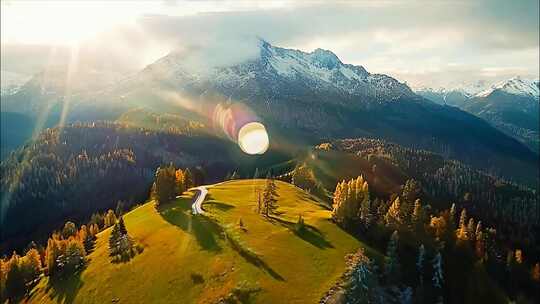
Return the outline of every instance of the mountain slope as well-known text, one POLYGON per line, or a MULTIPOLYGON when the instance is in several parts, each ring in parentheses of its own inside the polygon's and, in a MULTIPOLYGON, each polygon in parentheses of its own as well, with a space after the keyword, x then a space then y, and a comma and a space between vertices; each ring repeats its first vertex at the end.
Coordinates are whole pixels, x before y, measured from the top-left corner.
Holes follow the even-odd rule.
POLYGON ((451 90, 418 90, 417 93, 437 103, 452 105, 486 120, 495 127, 506 134, 515 138, 526 145, 532 150, 538 153, 539 149, 539 126, 540 122, 539 115, 539 82, 523 79, 519 77, 515 77, 495 84, 489 88, 472 94, 463 93, 461 96, 461 91, 451 90))
POLYGON ((289 184, 276 181, 280 215, 269 221, 254 211, 256 201, 253 189, 264 186, 265 180, 244 180, 224 183, 209 188, 209 198, 203 205, 208 217, 200 215, 191 215, 191 193, 166 205, 156 208, 153 202, 147 203, 124 216, 128 231, 133 238, 144 246, 144 251, 126 264, 112 264, 108 255, 108 240, 110 229, 99 234, 95 250, 89 256, 89 263, 79 276, 55 285, 42 280, 32 293, 31 302, 54 303, 65 301, 80 303, 140 302, 165 303, 177 302, 186 303, 216 303, 228 297, 235 289, 256 303, 316 303, 345 270, 345 255, 356 250, 362 244, 329 221, 330 212, 318 206, 307 193, 289 184), (292 227, 301 213, 309 229, 305 233, 297 234, 292 227), (237 225, 240 217, 244 224, 244 230, 237 225))
MULTIPOLYGON (((81 93, 74 97, 66 114, 66 121, 81 120, 116 119, 133 108, 145 107, 159 113, 191 113, 189 119, 198 119, 206 125, 217 125, 220 121, 214 116, 218 105, 227 109, 236 104, 241 104, 254 114, 254 118, 263 122, 271 132, 271 139, 282 138, 287 146, 298 146, 299 142, 316 144, 327 138, 367 137, 382 138, 411 147, 431 150, 468 163, 496 174, 514 178, 522 182, 535 184, 538 177, 536 155, 517 141, 503 134, 480 119, 454 108, 437 105, 413 93, 408 86, 389 76, 369 73, 363 67, 342 63, 333 52, 319 49, 310 53, 273 46, 265 41, 260 41, 256 48, 256 55, 234 64, 218 66, 194 66, 189 59, 189 54, 173 52, 148 66, 137 74, 115 85, 99 90, 81 93)), ((244 122, 242 117, 234 123, 240 125, 244 122)), ((24 89, 16 94, 24 94, 24 89)))
POLYGON ((264 122, 285 134, 300 132, 300 136, 316 142, 322 138, 367 136, 387 139, 404 145, 432 150, 505 176, 516 176, 522 181, 534 182, 537 177, 535 155, 524 146, 493 128, 480 119, 454 108, 437 105, 413 93, 407 86, 388 76, 368 73, 363 67, 344 64, 330 51, 316 50, 310 53, 276 47, 262 40, 257 57, 236 65, 193 70, 181 54, 172 53, 146 68, 118 92, 123 95, 137 87, 145 87, 146 91, 163 92, 178 92, 198 105, 204 104, 205 98, 211 92, 221 95, 223 100, 237 101, 245 104, 261 117, 264 122))

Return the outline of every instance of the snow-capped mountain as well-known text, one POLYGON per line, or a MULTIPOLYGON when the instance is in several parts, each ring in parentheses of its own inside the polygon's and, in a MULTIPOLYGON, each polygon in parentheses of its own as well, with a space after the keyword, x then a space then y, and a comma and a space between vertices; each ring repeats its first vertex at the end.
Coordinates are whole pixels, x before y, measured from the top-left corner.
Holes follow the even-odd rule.
POLYGON ((189 66, 189 60, 185 60, 185 54, 173 52, 145 69, 142 74, 147 77, 150 73, 152 78, 165 78, 169 80, 174 79, 178 82, 190 86, 206 86, 210 85, 215 88, 233 92, 245 87, 252 81, 270 81, 275 84, 285 82, 308 88, 312 91, 331 91, 354 96, 363 96, 368 101, 388 102, 397 100, 401 98, 411 98, 416 96, 409 87, 393 78, 382 74, 372 74, 366 71, 363 67, 342 63, 336 55, 329 50, 317 49, 309 53, 292 49, 287 49, 274 46, 260 39, 258 47, 258 56, 249 59, 245 62, 230 66, 221 66, 205 68, 193 71, 193 67, 189 66))
POLYGON ((416 93, 439 104, 445 104, 455 106, 461 109, 484 119, 503 132, 519 140, 535 151, 539 151, 539 81, 526 79, 517 76, 510 79, 498 82, 480 91, 473 94, 467 93, 462 93, 466 90, 444 89, 435 90, 423 89, 417 89, 416 93))
POLYGON ((510 79, 499 82, 493 85, 488 89, 482 91, 476 94, 475 93, 475 97, 485 97, 491 94, 496 91, 503 92, 507 94, 516 95, 534 99, 538 99, 540 95, 539 83, 538 80, 533 80, 523 79, 517 76, 510 79))
MULTIPOLYGON (((428 101, 415 93, 405 84, 387 75, 371 73, 361 66, 343 63, 332 51, 319 49, 309 52, 278 47, 261 40, 255 46, 253 55, 229 64, 210 64, 204 61, 215 62, 210 56, 223 57, 224 54, 201 51, 197 60, 192 60, 189 53, 172 52, 135 74, 105 89, 82 91, 65 97, 69 98, 69 110, 66 117, 67 122, 79 120, 113 120, 132 108, 144 107, 156 112, 176 113, 203 120, 210 125, 216 123, 215 109, 236 109, 236 103, 254 114, 269 129, 271 138, 284 138, 291 147, 298 142, 316 143, 329 138, 351 138, 363 136, 381 138, 404 145, 438 152, 480 168, 492 170, 492 173, 529 181, 531 177, 536 178, 536 157, 530 150, 515 140, 497 130, 479 118, 453 107, 444 107, 428 101)), ((27 86, 13 96, 11 104, 15 107, 29 97, 37 104, 41 101, 58 102, 59 96, 47 97, 35 86, 27 86)))

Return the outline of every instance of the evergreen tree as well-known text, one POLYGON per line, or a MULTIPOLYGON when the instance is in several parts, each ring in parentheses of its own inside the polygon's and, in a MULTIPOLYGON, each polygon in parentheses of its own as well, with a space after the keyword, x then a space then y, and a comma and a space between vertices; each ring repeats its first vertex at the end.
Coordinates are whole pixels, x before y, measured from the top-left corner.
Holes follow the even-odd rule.
POLYGON ((267 178, 265 187, 262 198, 263 207, 264 215, 267 217, 277 209, 277 204, 276 206, 277 201, 276 197, 277 197, 277 190, 275 183, 273 179, 268 179, 267 178))
POLYGON ((258 179, 260 175, 258 168, 256 168, 253 176, 253 179, 258 179))
POLYGON ((73 273, 80 269, 84 265, 86 252, 85 252, 83 244, 78 240, 72 238, 68 240, 65 252, 65 271, 69 274, 73 273))
POLYGON ((19 255, 14 251, 9 261, 8 268, 5 285, 7 298, 14 299, 20 296, 24 293, 25 289, 24 275, 21 269, 21 263, 19 255))
POLYGON ((384 273, 386 280, 387 284, 399 284, 401 281, 401 268, 398 255, 398 248, 399 236, 397 231, 394 231, 392 234, 390 239, 388 243, 386 254, 387 258, 385 260, 384 269, 384 273))
POLYGON ((127 235, 128 233, 124 222, 123 217, 120 217, 119 221, 118 222, 118 228, 121 235, 127 235))
POLYGON ((349 285, 345 293, 346 303, 353 304, 359 304, 378 303, 380 302, 379 295, 379 284, 374 264, 362 251, 357 254, 357 260, 352 268, 349 285))
POLYGON ((114 257, 120 254, 119 242, 122 235, 118 224, 115 224, 112 229, 109 238, 109 256, 114 257))
MULTIPOLYGON (((172 165, 164 167, 159 167, 156 172, 155 181, 155 186, 154 193, 157 203, 158 204, 162 204, 174 199, 176 194, 178 190, 178 186, 176 180, 176 171, 172 165)), ((188 170, 186 170, 184 177, 186 181, 186 187, 187 185, 187 180, 188 170)))
POLYGON ((195 186, 193 173, 191 171, 188 167, 184 172, 184 185, 186 190, 187 190, 195 186))
POLYGON ((423 244, 421 244, 419 248, 416 262, 416 266, 418 273, 419 285, 422 286, 423 286, 424 267, 425 253, 425 248, 423 244))
POLYGON ((433 276, 432 281, 434 287, 438 289, 442 289, 442 288, 444 281, 442 265, 442 258, 441 253, 437 251, 432 261, 433 272, 433 276))

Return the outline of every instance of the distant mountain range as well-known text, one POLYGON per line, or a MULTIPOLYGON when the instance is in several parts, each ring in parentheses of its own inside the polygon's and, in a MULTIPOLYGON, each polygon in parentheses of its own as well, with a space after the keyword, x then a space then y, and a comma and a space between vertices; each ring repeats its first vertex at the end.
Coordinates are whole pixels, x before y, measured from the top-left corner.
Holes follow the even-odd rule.
MULTIPOLYGON (((194 68, 184 53, 173 52, 124 80, 72 91, 71 95, 65 95, 65 90, 43 91, 45 77, 33 79, 14 94, 3 98, 2 108, 38 117, 45 104, 51 115, 65 111, 65 121, 114 120, 133 108, 145 107, 158 112, 181 114, 200 120, 211 120, 213 107, 218 103, 225 107, 238 103, 243 104, 263 121, 270 131, 271 138, 280 138, 297 145, 301 142, 316 143, 325 139, 363 136, 384 139, 415 148, 421 148, 441 153, 447 157, 458 159, 495 174, 513 178, 519 181, 535 184, 538 177, 536 155, 519 142, 494 128, 483 120, 456 108, 434 103, 414 93, 406 84, 386 75, 369 73, 363 67, 343 63, 330 51, 319 49, 309 53, 277 47, 261 40, 257 46, 256 56, 232 65, 194 68)), ((75 78, 75 83, 88 83, 75 78)))
POLYGON ((538 153, 539 149, 539 95, 539 80, 529 80, 518 77, 514 77, 478 91, 470 90, 467 88, 441 89, 417 89, 416 93, 439 104, 444 104, 458 107, 461 109, 484 119, 503 132, 517 139, 528 146, 529 148, 538 153))

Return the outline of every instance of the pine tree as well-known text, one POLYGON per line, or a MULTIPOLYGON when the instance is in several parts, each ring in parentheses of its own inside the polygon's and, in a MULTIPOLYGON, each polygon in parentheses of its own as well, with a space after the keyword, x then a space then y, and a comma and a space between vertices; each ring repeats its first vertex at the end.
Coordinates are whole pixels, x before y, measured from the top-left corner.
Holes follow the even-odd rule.
POLYGON ((416 264, 417 272, 418 270, 419 285, 422 286, 423 284, 424 268, 425 252, 425 248, 423 244, 421 244, 419 248, 418 253, 416 264))
POLYGON ((398 248, 399 236, 397 230, 392 233, 392 234, 390 239, 388 243, 386 254, 387 257, 385 261, 384 273, 386 280, 387 284, 397 284, 401 282, 401 268, 398 255, 398 248))
POLYGON ((194 177, 190 169, 188 167, 184 172, 184 185, 186 189, 189 189, 195 186, 194 179, 194 177))
POLYGON ((118 222, 118 228, 121 235, 127 235, 128 233, 124 222, 123 217, 120 217, 119 221, 118 222))
POLYGON ((23 273, 20 266, 21 265, 20 258, 15 251, 12 255, 8 263, 8 268, 5 285, 6 290, 6 294, 8 298, 14 299, 18 297, 24 293, 25 289, 25 285, 23 273))
POLYGON ((442 257, 440 253, 441 252, 437 252, 432 261, 433 272, 433 276, 432 281, 434 287, 438 289, 442 289, 442 284, 443 286, 444 280, 442 266, 442 257))
POLYGON ((73 273, 82 267, 85 262, 85 258, 86 252, 82 243, 74 238, 70 238, 70 240, 68 240, 65 252, 65 269, 67 273, 73 273))
POLYGON ((258 168, 256 168, 253 176, 253 179, 258 179, 260 175, 258 168))
POLYGON ((361 251, 357 255, 357 260, 351 272, 349 287, 345 293, 346 303, 353 304, 359 304, 378 303, 379 301, 378 297, 379 285, 374 263, 361 251))
POLYGON ((265 189, 264 189, 262 201, 263 205, 264 215, 267 217, 277 209, 277 200, 276 198, 277 194, 275 182, 271 179, 267 179, 266 182, 265 189))
MULTIPOLYGON (((176 180, 176 172, 175 168, 171 165, 164 167, 159 167, 156 171, 155 180, 154 195, 158 204, 162 204, 167 202, 174 198, 178 190, 178 186, 176 180)), ((184 177, 187 182, 188 170, 186 170, 184 177)))
POLYGON ((115 224, 112 229, 109 238, 109 254, 112 258, 120 254, 119 243, 120 239, 122 235, 120 231, 119 226, 118 224, 115 224))

